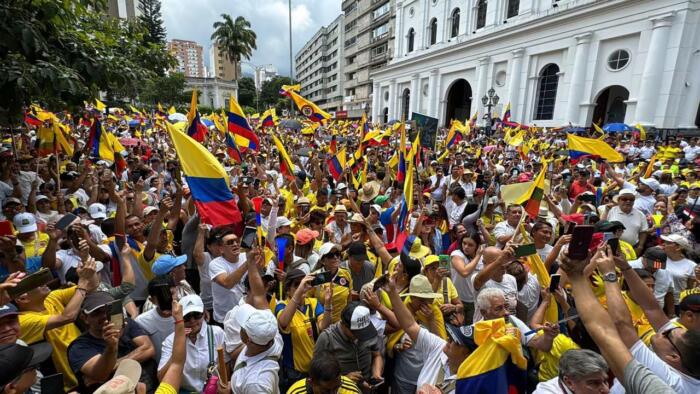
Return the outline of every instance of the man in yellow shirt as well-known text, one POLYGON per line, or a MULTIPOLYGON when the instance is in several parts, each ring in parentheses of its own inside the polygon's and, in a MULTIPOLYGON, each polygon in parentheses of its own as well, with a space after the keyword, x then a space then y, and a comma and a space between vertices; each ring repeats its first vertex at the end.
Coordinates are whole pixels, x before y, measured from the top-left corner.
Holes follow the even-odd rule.
POLYGON ((361 392, 355 383, 347 377, 341 375, 340 365, 335 357, 330 352, 324 352, 316 355, 311 361, 309 374, 308 378, 299 380, 290 387, 286 394, 305 394, 326 393, 349 394, 359 394, 361 392))
POLYGON ((63 374, 65 392, 69 391, 77 386, 77 380, 70 368, 67 357, 67 349, 71 342, 80 335, 80 330, 73 323, 77 317, 83 300, 86 294, 94 290, 98 281, 90 280, 96 273, 96 264, 94 259, 86 259, 77 270, 79 278, 78 285, 65 289, 50 291, 47 286, 41 286, 19 296, 15 300, 20 312, 19 318, 21 333, 20 339, 29 344, 45 341, 52 345, 53 350, 52 359, 58 371, 63 374))
POLYGON ((24 248, 26 258, 39 257, 44 253, 50 237, 45 233, 38 231, 36 219, 32 213, 24 212, 14 216, 13 220, 13 224, 18 233, 17 234, 17 238, 21 243, 24 248))

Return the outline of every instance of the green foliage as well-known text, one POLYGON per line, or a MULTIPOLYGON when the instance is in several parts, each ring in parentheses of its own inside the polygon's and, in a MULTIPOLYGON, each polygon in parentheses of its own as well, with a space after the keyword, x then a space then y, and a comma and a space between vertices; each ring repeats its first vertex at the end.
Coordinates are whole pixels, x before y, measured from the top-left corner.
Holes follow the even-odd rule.
POLYGON ((261 112, 268 107, 275 107, 279 117, 283 108, 289 108, 290 99, 279 94, 282 85, 291 85, 291 80, 289 77, 277 76, 269 81, 263 82, 260 94, 260 108, 261 112))
POLYGON ((250 116, 258 112, 255 107, 246 106, 242 106, 243 112, 244 110, 245 115, 250 116))
POLYGON ((238 101, 241 106, 245 106, 256 107, 256 95, 255 84, 253 78, 247 77, 243 77, 238 80, 238 101))
POLYGON ((159 101, 166 109, 170 106, 181 107, 188 107, 191 99, 191 91, 185 92, 185 76, 181 73, 173 73, 169 75, 160 77, 156 76, 146 81, 139 93, 139 98, 141 102, 151 105, 156 105, 159 101))
POLYGON ((144 38, 146 43, 151 43, 161 45, 165 45, 166 31, 162 18, 161 9, 161 0, 139 0, 139 4, 138 7, 141 12, 139 19, 148 31, 144 38))
POLYGON ((257 49, 256 44, 256 34, 250 29, 251 25, 250 22, 240 15, 234 21, 230 15, 226 14, 222 14, 223 21, 218 21, 213 24, 214 32, 211 37, 228 60, 232 62, 236 65, 243 59, 249 59, 252 55, 253 50, 257 49))
POLYGON ((64 108, 72 110, 95 97, 101 92, 106 92, 109 97, 135 97, 140 87, 165 69, 175 65, 175 60, 162 45, 152 43, 144 44, 147 29, 140 23, 128 22, 109 17, 105 13, 106 0, 78 0, 68 1, 46 0, 5 0, 0 3, 0 60, 0 89, 3 93, 0 97, 0 123, 15 123, 21 118, 22 108, 32 102, 38 102, 50 108, 64 108))

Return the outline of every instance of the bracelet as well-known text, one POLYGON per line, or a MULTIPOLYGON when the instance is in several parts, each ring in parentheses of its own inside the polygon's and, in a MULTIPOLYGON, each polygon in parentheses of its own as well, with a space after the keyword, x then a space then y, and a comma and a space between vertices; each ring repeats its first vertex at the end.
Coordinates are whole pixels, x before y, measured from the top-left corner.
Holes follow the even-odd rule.
POLYGON ((85 292, 83 293, 84 295, 88 293, 88 290, 84 288, 76 287, 76 291, 81 291, 85 292))
POLYGON ((628 265, 626 268, 622 269, 621 268, 621 272, 624 272, 629 270, 633 268, 632 267, 628 265))
POLYGON ((180 323, 184 323, 184 319, 179 319, 181 320, 176 320, 174 324, 176 325, 180 323))

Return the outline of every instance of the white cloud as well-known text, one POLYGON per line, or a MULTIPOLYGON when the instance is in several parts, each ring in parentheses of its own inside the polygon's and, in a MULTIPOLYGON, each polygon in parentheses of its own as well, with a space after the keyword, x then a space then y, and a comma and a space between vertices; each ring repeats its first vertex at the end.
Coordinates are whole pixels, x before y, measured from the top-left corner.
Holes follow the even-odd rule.
MULTIPOLYGON (((195 41, 204 47, 205 55, 205 63, 208 63, 208 50, 211 44, 210 37, 213 31, 213 23, 221 19, 221 13, 230 14, 234 19, 241 15, 251 22, 252 28, 257 33, 257 48, 250 60, 251 63, 260 65, 273 64, 281 75, 289 75, 289 43, 288 4, 287 0, 162 0, 163 17, 167 31, 168 39, 183 39, 195 41)), ((340 0, 292 0, 292 37, 294 54, 322 27, 332 22, 341 12, 340 0)))

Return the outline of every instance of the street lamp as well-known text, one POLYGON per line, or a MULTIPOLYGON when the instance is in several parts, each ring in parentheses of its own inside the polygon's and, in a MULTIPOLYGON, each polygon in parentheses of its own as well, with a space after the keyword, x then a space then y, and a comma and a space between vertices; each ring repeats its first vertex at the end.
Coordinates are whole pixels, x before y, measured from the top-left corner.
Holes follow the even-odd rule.
POLYGON ((492 108, 498 104, 500 97, 496 94, 495 90, 492 86, 486 94, 481 99, 483 106, 487 108, 487 112, 484 116, 485 121, 485 125, 487 129, 487 136, 491 136, 492 120, 492 108))
POLYGON ((259 114, 259 93, 261 89, 262 81, 259 72, 265 68, 265 66, 256 65, 246 61, 241 61, 240 64, 245 64, 253 68, 254 72, 254 82, 256 94, 256 110, 259 114), (260 79, 260 83, 258 85, 258 79, 260 79))

